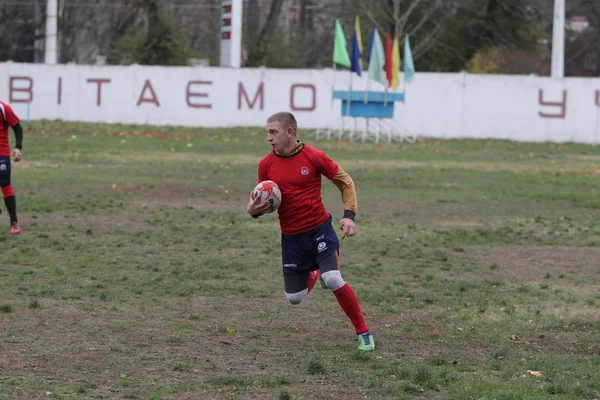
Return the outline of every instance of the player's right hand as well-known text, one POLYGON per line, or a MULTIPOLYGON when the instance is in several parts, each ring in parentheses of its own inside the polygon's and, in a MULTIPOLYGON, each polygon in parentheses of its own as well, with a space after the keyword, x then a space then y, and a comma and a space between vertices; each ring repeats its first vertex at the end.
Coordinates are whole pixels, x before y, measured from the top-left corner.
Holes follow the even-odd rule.
POLYGON ((252 196, 252 192, 250 192, 249 201, 247 208, 247 213, 253 216, 257 216, 265 214, 271 210, 271 204, 267 201, 261 201, 260 195, 253 199, 252 196))

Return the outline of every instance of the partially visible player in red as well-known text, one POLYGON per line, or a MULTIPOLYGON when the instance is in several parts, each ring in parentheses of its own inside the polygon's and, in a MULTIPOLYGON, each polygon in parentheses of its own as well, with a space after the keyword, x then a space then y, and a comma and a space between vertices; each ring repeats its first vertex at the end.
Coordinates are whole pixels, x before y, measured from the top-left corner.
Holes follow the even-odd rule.
POLYGON ((17 211, 17 205, 15 195, 11 185, 11 155, 16 163, 22 159, 22 151, 23 131, 19 119, 8 104, 0 101, 0 186, 3 196, 5 205, 10 218, 10 234, 18 234, 21 232, 18 224, 17 211), (13 129, 15 136, 15 149, 11 152, 9 142, 9 125, 13 129))
MULTIPOLYGON (((359 350, 374 351, 375 344, 353 290, 342 278, 339 268, 339 241, 332 224, 332 217, 325 209, 321 196, 321 176, 323 175, 332 181, 341 192, 344 205, 344 214, 339 223, 339 227, 343 232, 342 238, 354 236, 357 232, 354 219, 357 211, 357 197, 353 181, 350 176, 323 152, 297 140, 297 121, 290 112, 278 112, 267 119, 266 138, 273 150, 260 161, 258 168, 258 181, 271 180, 277 183, 282 193, 282 203, 278 210, 282 237, 282 257, 285 295, 289 302, 296 305, 303 301, 321 276, 326 286, 332 291, 341 307, 352 323, 358 336, 359 350)), ((246 211, 255 218, 271 210, 268 202, 260 200, 260 196, 253 200, 251 194, 246 211)))

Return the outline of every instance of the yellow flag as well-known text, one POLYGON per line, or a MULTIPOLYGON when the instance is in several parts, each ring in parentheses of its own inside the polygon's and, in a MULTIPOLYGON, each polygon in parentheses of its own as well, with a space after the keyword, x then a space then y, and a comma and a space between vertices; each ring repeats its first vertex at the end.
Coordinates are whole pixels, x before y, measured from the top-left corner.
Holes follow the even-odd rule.
POLYGON ((399 86, 400 82, 399 77, 399 71, 401 62, 400 58, 399 45, 398 39, 396 36, 393 41, 392 50, 392 80, 391 85, 394 90, 399 86))
POLYGON ((361 55, 363 55, 363 50, 361 33, 360 26, 360 20, 358 14, 355 18, 355 26, 354 28, 355 30, 358 43, 359 50, 361 55))

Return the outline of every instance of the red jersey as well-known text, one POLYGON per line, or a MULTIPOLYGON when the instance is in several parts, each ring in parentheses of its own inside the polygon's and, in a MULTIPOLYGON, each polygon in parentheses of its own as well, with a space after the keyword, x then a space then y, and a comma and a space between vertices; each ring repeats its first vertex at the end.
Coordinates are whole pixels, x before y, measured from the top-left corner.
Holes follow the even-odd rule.
POLYGON ((261 160, 258 167, 258 182, 265 180, 273 180, 279 187, 282 194, 282 203, 278 210, 281 230, 284 235, 293 235, 307 232, 326 222, 329 216, 322 201, 321 192, 321 174, 331 180, 337 174, 339 166, 323 152, 304 143, 302 149, 291 156, 279 156, 273 151, 261 160))
POLYGON ((10 156, 9 135, 9 127, 17 125, 20 121, 18 117, 15 114, 10 105, 0 101, 0 156, 10 156))

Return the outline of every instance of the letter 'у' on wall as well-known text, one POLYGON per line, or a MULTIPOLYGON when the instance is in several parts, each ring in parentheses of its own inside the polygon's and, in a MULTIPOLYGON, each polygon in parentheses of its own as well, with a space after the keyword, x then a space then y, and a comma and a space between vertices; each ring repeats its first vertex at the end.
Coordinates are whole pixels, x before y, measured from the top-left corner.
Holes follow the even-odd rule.
POLYGON ((549 107, 553 107, 554 111, 553 113, 538 111, 539 116, 543 118, 558 118, 563 119, 566 117, 567 97, 567 90, 563 90, 562 95, 562 99, 560 102, 552 101, 548 101, 544 100, 544 94, 543 89, 539 89, 538 94, 538 101, 539 105, 544 106, 547 111, 549 107), (555 109, 558 108, 558 110, 555 109))

